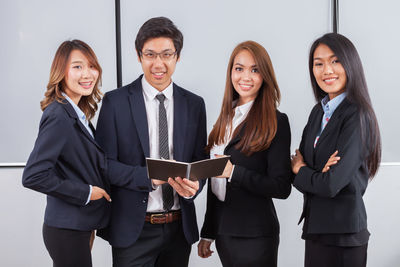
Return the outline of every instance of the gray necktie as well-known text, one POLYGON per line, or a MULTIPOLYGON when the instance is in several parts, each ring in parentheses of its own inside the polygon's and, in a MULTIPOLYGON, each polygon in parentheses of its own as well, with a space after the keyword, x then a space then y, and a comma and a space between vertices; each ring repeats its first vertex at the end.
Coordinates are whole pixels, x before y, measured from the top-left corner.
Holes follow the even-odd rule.
MULTIPOLYGON (((160 157, 165 159, 169 159, 169 155, 168 134, 168 129, 166 111, 164 104, 165 96, 166 95, 160 94, 155 97, 159 100, 159 151, 160 157)), ((164 210, 169 211, 172 207, 174 203, 173 188, 167 183, 162 185, 163 206, 164 210)))

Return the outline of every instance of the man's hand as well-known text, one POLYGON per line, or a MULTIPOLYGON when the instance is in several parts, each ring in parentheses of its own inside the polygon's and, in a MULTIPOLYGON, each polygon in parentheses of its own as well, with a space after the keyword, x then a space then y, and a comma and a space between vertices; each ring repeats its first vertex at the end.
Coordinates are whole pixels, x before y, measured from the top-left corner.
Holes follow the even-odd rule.
POLYGON ((183 197, 193 197, 197 192, 199 188, 199 182, 197 181, 191 181, 186 178, 182 179, 181 177, 177 177, 174 179, 170 178, 168 179, 168 183, 172 186, 179 195, 183 197))
POLYGON ((97 200, 102 198, 103 196, 107 201, 111 202, 111 198, 110 197, 105 190, 101 188, 96 186, 92 186, 92 194, 91 192, 90 200, 97 200))
POLYGON ((207 240, 201 239, 199 243, 198 244, 198 255, 203 258, 207 258, 211 256, 214 251, 213 252, 210 248, 212 242, 207 240))

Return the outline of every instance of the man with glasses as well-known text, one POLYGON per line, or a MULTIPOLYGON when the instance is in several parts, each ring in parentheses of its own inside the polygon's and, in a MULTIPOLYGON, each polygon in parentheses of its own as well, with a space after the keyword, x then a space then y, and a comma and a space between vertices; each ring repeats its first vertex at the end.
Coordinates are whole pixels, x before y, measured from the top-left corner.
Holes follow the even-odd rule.
MULTIPOLYGON (((205 105, 202 98, 180 87, 171 81, 171 77, 179 60, 183 42, 183 35, 167 17, 157 17, 149 20, 143 24, 138 33, 135 42, 136 51, 144 74, 127 86, 108 92, 104 98, 97 126, 96 139, 106 152, 108 157, 136 167, 132 183, 136 183, 141 190, 134 191, 119 187, 112 187, 112 213, 108 228, 99 231, 99 235, 109 241, 112 246, 113 260, 113 267, 142 266, 187 266, 192 243, 198 241, 198 232, 193 198, 201 191, 203 184, 178 177, 170 178, 167 183, 157 180, 150 180, 147 174, 145 157, 162 158, 190 162, 207 158, 204 150, 206 143, 206 124, 205 105)), ((121 174, 127 170, 120 169, 121 174)))

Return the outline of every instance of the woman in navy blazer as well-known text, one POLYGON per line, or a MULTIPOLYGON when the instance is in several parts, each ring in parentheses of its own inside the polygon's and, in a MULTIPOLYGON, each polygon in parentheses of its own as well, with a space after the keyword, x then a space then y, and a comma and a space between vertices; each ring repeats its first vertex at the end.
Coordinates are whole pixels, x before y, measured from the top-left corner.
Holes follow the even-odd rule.
MULTIPOLYGON (((101 81, 101 68, 93 51, 86 43, 76 40, 63 42, 59 47, 55 55, 51 68, 49 81, 44 100, 40 102, 43 113, 40 123, 39 133, 23 174, 23 185, 34 190, 47 194, 47 201, 43 229, 44 242, 55 266, 75 266, 86 267, 92 266, 90 248, 90 241, 93 230, 103 228, 107 225, 109 217, 110 197, 108 193, 110 189, 109 177, 113 177, 111 183, 137 190, 138 186, 133 178, 134 168, 123 173, 117 171, 120 163, 107 160, 105 154, 95 141, 94 136, 94 129, 90 122, 94 115, 101 95, 98 87, 101 81)), ((149 181, 148 187, 152 186, 149 181)))
POLYGON ((279 224, 272 198, 286 199, 291 191, 292 172, 290 166, 290 145, 291 139, 289 123, 286 114, 280 112, 276 109, 280 99, 280 93, 270 58, 264 47, 254 41, 247 41, 237 45, 232 54, 228 63, 225 93, 220 115, 209 136, 208 147, 211 157, 223 154, 231 156, 222 176, 218 178, 209 178, 208 185, 207 209, 203 226, 201 232, 202 239, 197 247, 199 256, 205 258, 211 255, 210 245, 212 240, 216 240, 216 247, 223 266, 241 266, 246 267, 257 266, 277 266, 277 256, 279 241, 279 224))
POLYGON ((362 197, 370 179, 376 174, 381 156, 380 134, 375 114, 371 104, 360 58, 353 44, 345 37, 339 34, 331 33, 323 36, 315 41, 311 48, 309 58, 309 68, 312 86, 317 103, 312 110, 303 132, 300 148, 292 158, 292 170, 296 174, 293 184, 304 196, 303 212, 300 221, 304 218, 303 233, 302 238, 306 240, 305 247, 305 267, 357 267, 366 266, 368 240, 369 236, 365 206, 362 197))

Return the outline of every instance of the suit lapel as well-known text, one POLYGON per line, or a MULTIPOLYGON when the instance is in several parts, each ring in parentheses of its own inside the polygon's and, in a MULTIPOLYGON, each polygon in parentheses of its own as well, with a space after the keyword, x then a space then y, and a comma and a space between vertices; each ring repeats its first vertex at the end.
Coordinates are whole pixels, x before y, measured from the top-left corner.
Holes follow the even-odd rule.
POLYGON ((129 97, 130 104, 131 110, 140 141, 143 150, 146 158, 150 156, 149 147, 149 142, 148 125, 145 105, 143 95, 141 81, 141 77, 135 81, 130 90, 131 93, 129 97))
MULTIPOLYGON (((90 133, 88 131, 84 125, 82 124, 77 115, 74 109, 70 103, 66 100, 64 101, 63 102, 63 106, 66 111, 67 111, 68 115, 74 119, 75 119, 76 123, 79 127, 80 129, 90 142, 91 142, 97 147, 101 150, 102 150, 90 133)), ((95 132, 93 126, 92 126, 89 121, 89 127, 90 125, 94 135, 95 132)))
POLYGON ((341 120, 342 115, 344 110, 346 109, 348 105, 348 102, 345 98, 339 105, 334 112, 328 122, 324 130, 323 130, 317 143, 315 149, 317 149, 319 145, 332 131, 332 130, 336 129, 337 125, 341 120))
POLYGON ((231 140, 225 148, 224 150, 224 154, 226 154, 226 153, 231 147, 235 145, 241 140, 243 132, 243 130, 245 127, 243 126, 239 133, 232 139, 231 140))
POLYGON ((309 122, 309 129, 307 133, 306 138, 307 138, 304 147, 304 155, 303 155, 306 160, 308 164, 314 165, 314 143, 316 138, 319 133, 321 125, 321 122, 323 114, 322 107, 319 105, 313 113, 311 118, 309 122))
POLYGON ((177 86, 173 84, 174 111, 173 134, 173 138, 174 158, 175 160, 184 161, 184 149, 186 133, 187 126, 188 120, 188 109, 187 105, 188 105, 186 98, 183 91, 177 86))

